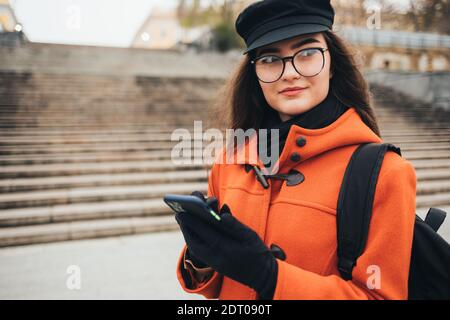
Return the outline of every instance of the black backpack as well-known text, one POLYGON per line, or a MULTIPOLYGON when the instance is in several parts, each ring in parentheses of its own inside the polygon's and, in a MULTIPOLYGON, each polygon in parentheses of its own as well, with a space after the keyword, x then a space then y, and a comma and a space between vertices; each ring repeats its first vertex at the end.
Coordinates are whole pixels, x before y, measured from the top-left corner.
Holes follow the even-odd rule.
MULTIPOLYGON (((401 156, 400 149, 391 144, 368 143, 360 145, 353 154, 346 169, 339 195, 337 210, 337 241, 338 269, 342 278, 346 280, 352 280, 352 271, 357 262, 358 257, 363 253, 367 239, 376 185, 379 173, 384 156, 387 151, 393 151, 401 156)), ((445 211, 435 208, 430 208, 424 222, 417 214, 415 222, 409 275, 408 292, 408 299, 450 299, 450 245, 436 232, 446 217, 445 211)))

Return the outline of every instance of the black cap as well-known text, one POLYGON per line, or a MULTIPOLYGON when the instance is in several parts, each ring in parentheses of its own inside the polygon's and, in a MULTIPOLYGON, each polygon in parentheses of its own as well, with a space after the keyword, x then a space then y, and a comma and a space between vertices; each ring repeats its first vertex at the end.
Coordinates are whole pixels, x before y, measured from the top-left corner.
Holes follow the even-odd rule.
POLYGON ((235 27, 237 32, 245 41, 247 48, 244 53, 245 54, 252 50, 268 44, 305 34, 331 30, 334 20, 334 11, 329 0, 261 0, 250 5, 241 12, 236 21, 235 27))

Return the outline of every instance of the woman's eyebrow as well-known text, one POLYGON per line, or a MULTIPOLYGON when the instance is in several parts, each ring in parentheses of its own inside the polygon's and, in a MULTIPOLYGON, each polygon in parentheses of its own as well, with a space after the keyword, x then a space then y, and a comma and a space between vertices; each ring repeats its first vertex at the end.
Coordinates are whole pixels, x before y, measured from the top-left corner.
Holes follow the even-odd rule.
MULTIPOLYGON (((320 41, 314 38, 305 38, 307 39, 303 39, 296 43, 291 46, 291 49, 295 49, 300 47, 306 44, 313 43, 320 43, 320 41)), ((273 47, 269 48, 261 49, 258 54, 258 56, 267 53, 277 53, 280 51, 279 49, 275 47, 273 47)))

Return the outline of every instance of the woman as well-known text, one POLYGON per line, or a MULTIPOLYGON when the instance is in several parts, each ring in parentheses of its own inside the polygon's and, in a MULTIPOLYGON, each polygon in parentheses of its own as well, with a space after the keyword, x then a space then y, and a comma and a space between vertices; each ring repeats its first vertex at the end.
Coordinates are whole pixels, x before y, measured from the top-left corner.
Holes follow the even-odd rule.
MULTIPOLYGON (((346 167, 354 150, 362 143, 382 142, 374 113, 369 103, 367 86, 346 46, 331 30, 334 12, 329 2, 324 0, 297 1, 264 0, 249 6, 237 17, 236 28, 247 44, 246 55, 230 85, 231 129, 279 129, 279 137, 269 135, 264 144, 269 146, 277 142, 280 151, 275 163, 262 163, 262 148, 258 148, 259 156, 255 159, 248 157, 257 137, 235 149, 236 155, 243 155, 244 164, 216 160, 209 177, 208 203, 220 210, 222 228, 217 228, 202 221, 189 213, 179 213, 176 217, 187 243, 180 256, 177 267, 177 276, 185 291, 219 299, 407 299, 408 277, 415 211, 416 178, 413 166, 395 153, 387 153, 383 162, 377 184, 369 233, 365 249, 353 271, 353 279, 349 281, 342 279, 337 268, 336 211, 338 195, 346 167), (268 169, 279 173, 261 178, 261 173, 268 169)), ((264 140, 258 137, 258 146, 264 140)))

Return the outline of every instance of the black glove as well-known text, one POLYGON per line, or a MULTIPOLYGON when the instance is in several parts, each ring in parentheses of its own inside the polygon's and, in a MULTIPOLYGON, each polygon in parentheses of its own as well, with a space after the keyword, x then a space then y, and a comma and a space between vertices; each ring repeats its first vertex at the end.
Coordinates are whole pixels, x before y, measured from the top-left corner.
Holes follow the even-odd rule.
POLYGON ((244 284, 252 288, 257 291, 261 299, 272 299, 275 290, 278 272, 278 266, 276 260, 271 252, 260 238, 257 233, 233 217, 227 205, 224 204, 219 213, 221 219, 220 224, 220 228, 209 224, 193 215, 186 212, 177 213, 175 217, 181 228, 190 252, 218 272, 234 280, 244 284))
MULTIPOLYGON (((203 194, 199 191, 195 191, 190 194, 198 197, 205 202, 216 212, 218 212, 218 202, 217 198, 213 197, 211 197, 205 198, 203 194)), ((189 245, 186 251, 186 259, 191 260, 195 267, 199 268, 203 268, 210 267, 204 262, 198 258, 190 252, 189 247, 189 245)), ((186 238, 187 234, 188 231, 180 224, 180 228, 183 234, 184 238, 186 238)))

